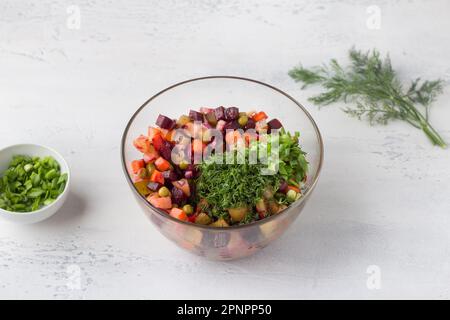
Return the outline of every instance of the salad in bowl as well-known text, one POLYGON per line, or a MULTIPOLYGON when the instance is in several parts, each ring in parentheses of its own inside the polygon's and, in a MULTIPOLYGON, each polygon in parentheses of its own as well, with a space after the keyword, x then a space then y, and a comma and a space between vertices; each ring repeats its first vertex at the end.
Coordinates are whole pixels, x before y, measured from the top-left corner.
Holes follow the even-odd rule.
POLYGON ((154 95, 137 110, 129 121, 122 138, 121 150, 122 162, 126 179, 140 207, 161 233, 181 247, 191 252, 211 259, 228 260, 244 257, 255 253, 280 236, 298 216, 316 185, 323 158, 323 144, 318 128, 309 113, 294 99, 277 88, 255 80, 226 76, 215 76, 189 80, 174 85, 154 95))
POLYGON ((238 107, 229 107, 219 106, 214 108, 210 107, 203 107, 198 110, 191 110, 174 120, 160 113, 154 126, 149 126, 147 134, 140 134, 132 143, 141 154, 140 158, 133 160, 129 166, 134 185, 140 194, 153 206, 167 212, 170 216, 183 221, 215 227, 225 227, 251 223, 282 212, 291 203, 299 199, 304 191, 308 168, 308 163, 299 144, 300 133, 287 133, 278 119, 269 119, 264 111, 240 111, 238 107))

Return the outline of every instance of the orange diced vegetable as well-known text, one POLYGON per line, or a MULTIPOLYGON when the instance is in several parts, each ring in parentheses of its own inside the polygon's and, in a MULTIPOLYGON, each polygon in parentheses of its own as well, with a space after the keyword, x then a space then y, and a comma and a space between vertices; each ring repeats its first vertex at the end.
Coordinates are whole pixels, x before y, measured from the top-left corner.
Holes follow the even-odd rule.
POLYGON ((160 132, 159 134, 157 134, 153 137, 152 142, 154 146, 157 151, 160 151, 161 146, 163 145, 164 139, 161 134, 160 132))
POLYGON ((169 169, 170 167, 170 163, 168 161, 161 157, 160 157, 156 159, 155 164, 156 168, 161 171, 165 171, 169 169))
POLYGON ((150 181, 155 182, 162 184, 164 184, 164 179, 163 175, 160 171, 156 170, 154 170, 151 175, 150 180, 150 181))
POLYGON ((170 215, 173 217, 183 221, 188 221, 188 218, 186 213, 182 210, 178 208, 172 208, 170 211, 170 215))
POLYGON ((202 142, 204 141, 198 139, 194 139, 192 143, 192 149, 193 153, 202 154, 203 150, 206 146, 206 144, 202 142))
POLYGON ((288 190, 293 190, 297 193, 301 193, 301 190, 298 188, 294 186, 289 185, 288 188, 288 190))
POLYGON ((149 151, 145 153, 144 154, 143 158, 144 158, 145 163, 150 163, 154 162, 158 157, 159 159, 159 153, 156 151, 154 146, 152 145, 150 145, 149 151))
POLYGON ((152 127, 149 127, 148 130, 148 137, 151 142, 156 135, 161 133, 160 129, 152 127))
POLYGON ((139 169, 143 168, 145 167, 145 163, 144 160, 140 159, 141 160, 135 160, 131 162, 131 168, 133 173, 136 174, 138 173, 139 169))
POLYGON ((134 146, 141 152, 144 153, 149 151, 150 147, 150 142, 149 138, 143 135, 141 135, 133 141, 134 146))
POLYGON ((238 143, 238 141, 242 139, 241 135, 239 131, 235 130, 236 131, 230 131, 226 133, 225 139, 228 145, 232 145, 238 143))
POLYGON ((262 111, 260 112, 259 112, 254 115, 253 115, 252 119, 256 122, 261 121, 259 120, 267 119, 268 117, 266 113, 262 111))
POLYGON ((152 194, 151 196, 147 197, 147 199, 151 204, 157 208, 164 209, 168 209, 172 208, 172 202, 170 197, 160 197, 156 194, 152 194))
POLYGON ((165 136, 166 140, 171 141, 173 141, 175 133, 175 129, 170 130, 165 136))

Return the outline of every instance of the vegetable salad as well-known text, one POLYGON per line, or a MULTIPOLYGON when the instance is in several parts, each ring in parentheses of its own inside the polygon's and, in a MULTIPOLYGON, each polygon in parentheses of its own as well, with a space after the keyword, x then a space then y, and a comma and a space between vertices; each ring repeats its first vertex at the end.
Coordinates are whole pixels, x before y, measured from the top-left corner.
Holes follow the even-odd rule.
POLYGON ((202 108, 198 111, 193 110, 175 120, 159 114, 155 126, 150 126, 146 135, 141 135, 134 140, 133 144, 142 155, 139 159, 132 161, 129 168, 136 190, 147 199, 149 203, 177 219, 203 225, 219 227, 250 223, 280 213, 292 203, 300 198, 304 192, 308 168, 308 163, 305 157, 306 153, 299 147, 299 133, 287 133, 278 119, 270 119, 264 111, 241 112, 237 107, 220 107, 214 108, 202 108))

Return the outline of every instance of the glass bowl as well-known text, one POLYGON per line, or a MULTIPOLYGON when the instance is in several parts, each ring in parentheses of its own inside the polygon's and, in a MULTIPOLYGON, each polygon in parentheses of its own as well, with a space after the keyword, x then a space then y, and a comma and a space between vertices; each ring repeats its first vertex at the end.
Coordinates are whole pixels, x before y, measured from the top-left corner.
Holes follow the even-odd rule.
POLYGON ((321 136, 317 126, 311 116, 301 104, 282 91, 270 85, 254 80, 239 77, 225 76, 210 76, 180 82, 161 91, 145 102, 134 114, 129 121, 123 134, 121 145, 121 154, 123 170, 131 190, 144 213, 163 235, 181 247, 192 253, 211 259, 220 260, 230 260, 248 256, 262 249, 281 235, 300 214, 316 185, 323 161, 323 145, 321 136), (175 119, 182 114, 187 114, 189 110, 207 106, 215 107, 220 105, 238 107, 243 111, 256 110, 265 111, 272 118, 278 118, 287 130, 300 132, 300 143, 307 156, 310 165, 306 184, 307 190, 302 197, 280 213, 250 224, 220 228, 205 226, 182 221, 172 217, 165 212, 152 206, 135 188, 128 171, 131 161, 143 157, 133 146, 133 140, 141 134, 146 134, 148 126, 154 125, 159 113, 175 119))

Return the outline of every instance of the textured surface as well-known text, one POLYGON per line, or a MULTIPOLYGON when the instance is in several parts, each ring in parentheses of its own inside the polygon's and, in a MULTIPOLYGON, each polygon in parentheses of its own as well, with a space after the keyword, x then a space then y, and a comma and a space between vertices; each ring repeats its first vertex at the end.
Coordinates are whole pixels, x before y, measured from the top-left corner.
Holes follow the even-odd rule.
MULTIPOLYGON (((240 75, 265 81, 285 90, 304 103, 311 91, 302 91, 286 75, 287 70, 301 60, 306 65, 321 63, 331 57, 342 58, 352 44, 364 49, 375 46, 382 51, 388 50, 403 79, 421 76, 428 78, 443 77, 449 84, 450 26, 448 1, 143 1, 76 1, 77 8, 65 1, 16 1, 0 0, 0 147, 19 142, 37 142, 55 147, 66 157, 73 171, 72 191, 66 206, 52 219, 37 225, 19 226, 0 222, 0 298, 396 298, 450 298, 450 152, 431 146, 421 132, 401 123, 372 128, 346 116, 336 106, 320 110, 312 106, 308 107, 324 135, 326 153, 324 170, 315 193, 300 217, 283 238, 250 259, 227 263, 210 262, 181 251, 156 232, 135 203, 122 175, 119 158, 119 142, 123 128, 133 111, 155 92, 177 81, 198 76, 216 74, 240 75), (381 288, 370 290, 367 284, 372 264, 381 274, 381 288), (381 20, 375 20, 378 8, 381 20), (81 21, 75 20, 79 9, 81 21)), ((445 139, 450 142, 449 89, 434 105, 432 120, 445 139)))

